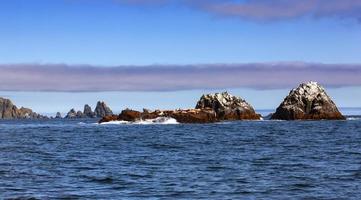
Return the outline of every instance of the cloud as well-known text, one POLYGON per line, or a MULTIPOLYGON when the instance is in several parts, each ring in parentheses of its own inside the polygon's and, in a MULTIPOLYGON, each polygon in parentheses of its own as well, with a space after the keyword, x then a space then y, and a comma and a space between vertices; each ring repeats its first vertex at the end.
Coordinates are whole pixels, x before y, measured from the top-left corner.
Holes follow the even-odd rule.
POLYGON ((114 0, 117 2, 130 4, 139 6, 146 5, 151 5, 180 4, 203 11, 210 13, 217 16, 234 17, 244 19, 259 21, 288 20, 289 19, 305 17, 320 18, 328 18, 333 17, 354 19, 360 21, 361 19, 361 0, 147 0, 114 0))
POLYGON ((301 82, 313 80, 317 81, 329 87, 361 86, 361 64, 350 65, 334 64, 292 63, 255 63, 253 64, 223 64, 201 65, 181 65, 123 66, 113 67, 91 66, 81 66, 37 64, 14 64, 10 65, 4 64, 0 65, 0 91, 65 91, 69 92, 106 91, 170 91, 200 89, 213 89, 236 88, 242 87, 260 89, 287 88, 291 88, 297 85, 301 82))
POLYGON ((233 16, 253 20, 281 20, 293 18, 307 17, 307 16, 316 18, 323 17, 329 17, 352 18, 359 20, 361 16, 361 0, 249 0, 242 3, 228 0, 225 1, 205 2, 201 3, 201 8, 212 13, 227 16, 233 16))

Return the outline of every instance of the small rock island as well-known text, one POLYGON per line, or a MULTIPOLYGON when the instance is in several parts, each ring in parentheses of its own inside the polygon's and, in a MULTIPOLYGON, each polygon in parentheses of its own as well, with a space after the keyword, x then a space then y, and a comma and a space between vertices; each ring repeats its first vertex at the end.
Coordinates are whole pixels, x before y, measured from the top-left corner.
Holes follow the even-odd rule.
POLYGON ((201 97, 194 109, 188 109, 168 110, 160 111, 162 110, 150 111, 143 108, 143 112, 127 109, 122 111, 119 115, 109 115, 102 118, 99 123, 114 121, 126 121, 133 122, 143 120, 155 119, 161 117, 167 117, 174 118, 177 122, 182 123, 212 123, 221 121, 234 120, 261 120, 261 115, 257 114, 251 105, 244 100, 238 97, 231 95, 226 92, 222 92, 224 93, 219 93, 204 95, 201 97))
POLYGON ((298 88, 291 90, 289 94, 280 105, 277 109, 275 113, 271 117, 271 119, 276 120, 344 120, 346 119, 340 112, 335 104, 327 94, 325 89, 316 82, 301 83, 298 88))

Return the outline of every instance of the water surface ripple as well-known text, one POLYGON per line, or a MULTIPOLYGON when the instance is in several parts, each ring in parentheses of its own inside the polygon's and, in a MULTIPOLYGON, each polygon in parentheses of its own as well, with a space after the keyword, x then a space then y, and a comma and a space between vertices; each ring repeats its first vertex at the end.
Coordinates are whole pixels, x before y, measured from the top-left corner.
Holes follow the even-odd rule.
POLYGON ((239 122, 199 125, 95 125, 92 121, 62 120, 52 121, 0 121, 0 199, 358 199, 361 195, 361 120, 342 121, 296 122, 277 121, 239 122))

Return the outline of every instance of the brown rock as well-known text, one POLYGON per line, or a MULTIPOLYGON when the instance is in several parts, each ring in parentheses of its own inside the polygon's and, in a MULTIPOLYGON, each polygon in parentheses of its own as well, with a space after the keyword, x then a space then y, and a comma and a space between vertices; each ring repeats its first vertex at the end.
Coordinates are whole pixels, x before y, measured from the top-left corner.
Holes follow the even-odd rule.
POLYGON ((142 113, 138 111, 127 109, 125 110, 124 110, 119 114, 118 119, 120 121, 129 121, 133 122, 141 119, 141 117, 142 113))
POLYGON ((113 121, 118 121, 118 116, 116 115, 109 115, 104 117, 97 123, 101 123, 113 121))
POLYGON ((211 123, 218 122, 219 120, 217 117, 215 112, 211 109, 191 109, 189 110, 181 110, 171 111, 165 112, 165 116, 173 118, 177 120, 177 122, 182 123, 211 123))

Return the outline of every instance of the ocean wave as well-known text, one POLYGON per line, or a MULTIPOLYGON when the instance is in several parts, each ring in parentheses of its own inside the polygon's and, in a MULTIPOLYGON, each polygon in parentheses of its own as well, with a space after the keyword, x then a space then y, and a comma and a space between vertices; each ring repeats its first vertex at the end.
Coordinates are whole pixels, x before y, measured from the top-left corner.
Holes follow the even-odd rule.
POLYGON ((179 124, 176 120, 176 119, 168 117, 157 117, 159 118, 152 119, 142 120, 134 122, 122 121, 113 121, 101 123, 101 125, 114 125, 131 124, 147 125, 158 124, 179 124))
POLYGON ((352 121, 357 120, 361 120, 361 117, 348 117, 345 119, 352 121))

